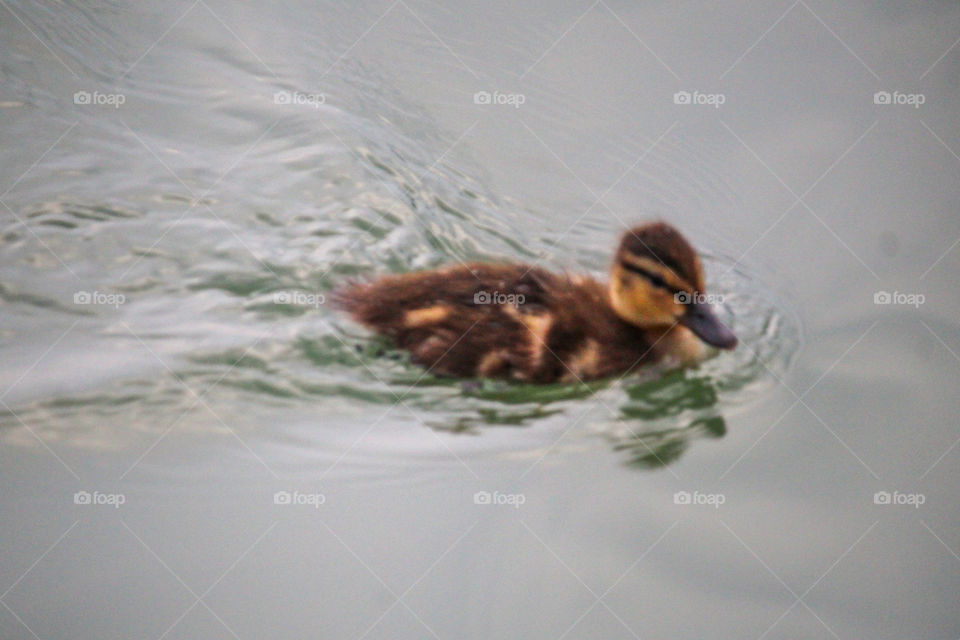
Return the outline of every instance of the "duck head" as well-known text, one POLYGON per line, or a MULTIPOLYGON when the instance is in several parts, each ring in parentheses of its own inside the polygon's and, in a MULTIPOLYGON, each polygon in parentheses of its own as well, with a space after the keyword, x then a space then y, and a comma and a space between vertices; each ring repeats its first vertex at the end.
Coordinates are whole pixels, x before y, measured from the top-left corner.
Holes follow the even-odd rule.
POLYGON ((720 322, 706 302, 703 270, 697 253, 677 230, 664 222, 652 222, 629 230, 623 236, 612 264, 609 285, 610 300, 614 310, 621 319, 642 328, 668 328, 678 324, 686 327, 706 344, 723 349, 734 349, 738 341, 730 329, 720 322))

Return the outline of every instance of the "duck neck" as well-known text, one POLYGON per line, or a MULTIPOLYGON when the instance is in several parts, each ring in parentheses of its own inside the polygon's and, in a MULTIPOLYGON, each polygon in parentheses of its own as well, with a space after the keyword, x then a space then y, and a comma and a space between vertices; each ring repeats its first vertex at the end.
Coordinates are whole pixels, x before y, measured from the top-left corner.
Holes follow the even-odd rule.
POLYGON ((644 329, 657 360, 674 363, 678 365, 692 364, 703 360, 707 354, 707 349, 703 342, 684 326, 677 324, 667 327, 656 327, 644 329))

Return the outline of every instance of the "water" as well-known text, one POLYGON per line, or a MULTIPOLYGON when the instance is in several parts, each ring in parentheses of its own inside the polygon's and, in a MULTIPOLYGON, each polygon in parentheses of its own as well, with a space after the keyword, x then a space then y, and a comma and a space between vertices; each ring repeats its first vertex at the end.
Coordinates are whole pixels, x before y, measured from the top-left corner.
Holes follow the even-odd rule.
POLYGON ((404 2, 365 6, 150 3, 135 7, 7 2, 2 17, 0 276, 0 436, 5 485, 0 513, 0 638, 794 637, 957 638, 955 592, 960 569, 957 503, 958 300, 951 280, 959 263, 957 89, 959 10, 946 4, 910 10, 810 4, 676 7, 665 5, 453 6, 404 2), (462 384, 432 377, 331 308, 329 292, 352 279, 473 260, 514 259, 601 276, 624 226, 659 216, 680 227, 703 252, 710 285, 743 345, 694 369, 576 385, 462 384), (873 103, 877 91, 923 96, 923 105, 873 103), (899 292, 898 304, 874 304, 881 291, 899 292), (723 104, 675 104, 682 90, 697 99, 723 104))

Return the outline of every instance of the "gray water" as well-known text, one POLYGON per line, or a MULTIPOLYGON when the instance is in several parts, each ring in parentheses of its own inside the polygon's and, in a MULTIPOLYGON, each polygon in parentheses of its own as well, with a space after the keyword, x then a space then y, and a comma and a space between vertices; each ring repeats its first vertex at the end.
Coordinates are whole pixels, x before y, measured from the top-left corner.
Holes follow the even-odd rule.
POLYGON ((369 4, 150 2, 127 5, 4 1, 0 10, 0 243, 0 461, 0 638, 960 638, 957 385, 960 380, 960 305, 954 280, 960 258, 959 7, 952 2, 885 8, 865 3, 561 3, 540 10, 528 4, 385 2, 369 4), (629 225, 653 217, 671 221, 701 249, 720 313, 741 337, 741 346, 694 369, 573 385, 484 384, 476 388, 430 376, 331 307, 328 294, 351 279, 473 260, 511 259, 602 276, 618 235, 629 225))

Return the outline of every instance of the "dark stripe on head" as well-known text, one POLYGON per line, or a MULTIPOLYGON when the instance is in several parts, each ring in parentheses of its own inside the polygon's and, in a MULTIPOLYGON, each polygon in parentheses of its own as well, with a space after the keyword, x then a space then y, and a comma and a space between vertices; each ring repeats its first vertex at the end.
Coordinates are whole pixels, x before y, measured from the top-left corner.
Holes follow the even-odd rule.
POLYGON ((660 275, 624 260, 620 260, 620 265, 626 270, 646 278, 653 286, 663 289, 675 294, 683 290, 675 287, 666 282, 660 275))
POLYGON ((697 254, 680 233, 665 223, 652 223, 629 231, 624 234, 620 249, 637 257, 651 259, 664 265, 696 288, 700 285, 697 267, 697 254))

